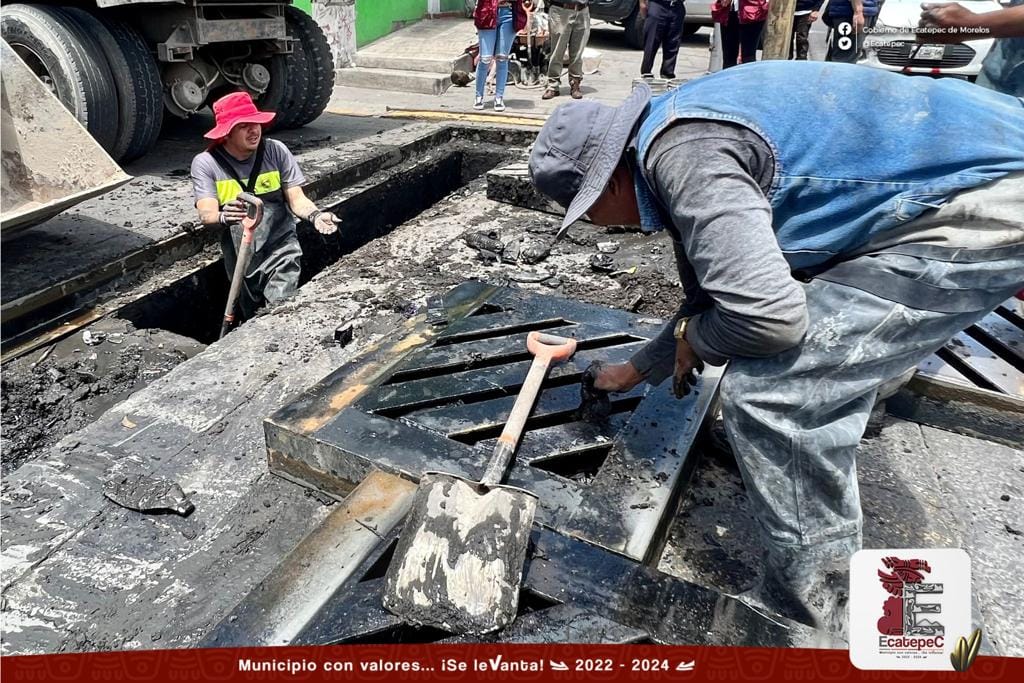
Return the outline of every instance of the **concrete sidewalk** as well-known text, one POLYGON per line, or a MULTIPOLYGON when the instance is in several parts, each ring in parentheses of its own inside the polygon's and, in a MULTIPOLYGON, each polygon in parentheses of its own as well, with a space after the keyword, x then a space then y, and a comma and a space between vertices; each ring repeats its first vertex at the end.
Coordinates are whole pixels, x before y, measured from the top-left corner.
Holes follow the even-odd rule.
MULTIPOLYGON (((466 88, 452 87, 440 95, 380 90, 344 85, 336 86, 327 110, 336 113, 366 115, 385 115, 394 110, 483 115, 488 118, 525 117, 543 118, 557 106, 569 100, 567 84, 563 81, 563 95, 547 101, 541 100, 543 85, 528 88, 509 85, 505 94, 506 112, 497 115, 491 108, 491 98, 487 98, 487 107, 482 113, 472 110, 474 94, 473 84, 466 88)), ((626 47, 622 28, 606 23, 594 21, 588 46, 602 53, 598 73, 585 76, 582 89, 585 97, 609 104, 618 104, 630 93, 632 80, 639 75, 642 52, 626 47)), ((375 61, 383 51, 390 54, 423 56, 426 44, 445 45, 449 48, 443 59, 454 59, 475 39, 471 19, 460 20, 424 21, 395 33, 360 50, 360 55, 371 55, 375 61), (467 35, 471 38, 465 43, 452 41, 453 35, 462 38, 467 35)), ((678 78, 695 78, 707 72, 711 30, 703 27, 697 34, 684 37, 678 59, 677 74, 678 78)), ((428 55, 436 59, 443 51, 432 50, 428 55)))

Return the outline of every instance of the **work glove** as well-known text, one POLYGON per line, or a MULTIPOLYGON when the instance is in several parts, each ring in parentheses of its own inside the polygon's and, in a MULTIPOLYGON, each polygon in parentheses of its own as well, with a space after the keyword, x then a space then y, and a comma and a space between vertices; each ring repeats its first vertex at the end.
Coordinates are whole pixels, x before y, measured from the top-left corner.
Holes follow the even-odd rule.
POLYGON ((223 224, 230 225, 239 223, 247 216, 247 208, 244 202, 236 199, 225 204, 222 208, 220 220, 223 224))

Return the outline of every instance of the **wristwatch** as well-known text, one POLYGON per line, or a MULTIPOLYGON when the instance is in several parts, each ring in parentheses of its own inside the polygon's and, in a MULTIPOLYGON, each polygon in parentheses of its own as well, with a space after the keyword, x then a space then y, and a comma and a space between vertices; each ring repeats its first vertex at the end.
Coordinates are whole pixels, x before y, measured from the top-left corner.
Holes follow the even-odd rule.
POLYGON ((677 340, 685 340, 686 327, 691 317, 683 317, 676 323, 673 336, 677 340))

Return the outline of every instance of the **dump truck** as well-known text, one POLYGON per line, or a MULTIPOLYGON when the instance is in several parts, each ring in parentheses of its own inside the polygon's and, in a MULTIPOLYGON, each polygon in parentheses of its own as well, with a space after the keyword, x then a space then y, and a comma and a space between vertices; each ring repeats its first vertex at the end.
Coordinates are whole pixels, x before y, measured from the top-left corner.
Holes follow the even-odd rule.
POLYGON ((123 163, 144 155, 156 142, 165 115, 187 118, 225 93, 242 89, 249 91, 262 109, 278 112, 275 128, 293 128, 307 124, 323 112, 330 97, 334 79, 334 61, 326 36, 311 16, 283 1, 258 2, 231 0, 62 0, 35 4, 9 3, 0 8, 0 34, 22 61, 71 112, 115 161, 123 163))

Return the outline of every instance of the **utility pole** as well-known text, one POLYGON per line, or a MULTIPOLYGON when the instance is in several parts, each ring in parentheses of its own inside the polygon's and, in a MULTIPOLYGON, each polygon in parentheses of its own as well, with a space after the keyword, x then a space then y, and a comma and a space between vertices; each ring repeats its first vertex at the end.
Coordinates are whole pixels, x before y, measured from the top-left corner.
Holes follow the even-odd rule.
POLYGON ((793 23, 796 0, 771 0, 767 19, 763 44, 763 59, 775 59, 788 60, 790 56, 790 48, 792 37, 793 23))

